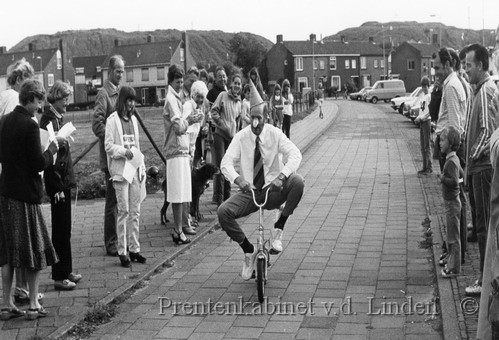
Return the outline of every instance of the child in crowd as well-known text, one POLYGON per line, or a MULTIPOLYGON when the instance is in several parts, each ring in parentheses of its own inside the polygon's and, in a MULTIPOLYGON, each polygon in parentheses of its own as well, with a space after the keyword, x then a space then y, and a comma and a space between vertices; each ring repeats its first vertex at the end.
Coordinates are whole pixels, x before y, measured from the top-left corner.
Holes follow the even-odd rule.
POLYGON ((125 172, 126 163, 141 155, 140 151, 138 122, 134 115, 136 94, 134 89, 124 85, 119 92, 116 105, 116 111, 109 116, 106 124, 105 145, 111 178, 116 194, 118 211, 116 228, 117 232, 118 253, 122 267, 130 267, 131 261, 146 263, 146 258, 140 254, 139 229, 140 205, 145 196, 145 166, 143 158, 130 179, 125 172))
POLYGON ((320 119, 323 119, 323 114, 322 107, 324 100, 324 92, 322 82, 319 82, 319 87, 316 92, 316 97, 318 101, 319 109, 320 109, 319 116, 320 119))
POLYGON ((274 124, 274 126, 278 127, 280 129, 282 125, 283 117, 284 98, 281 94, 281 89, 280 85, 276 83, 274 87, 274 92, 269 102, 270 108, 271 113, 274 124))
POLYGON ((440 136, 440 145, 441 149, 446 155, 446 159, 442 173, 438 175, 441 183, 445 209, 447 229, 447 245, 448 251, 447 266, 441 271, 442 277, 447 278, 459 275, 461 268, 460 221, 461 209, 461 201, 459 197, 460 189, 460 175, 462 171, 456 152, 459 148, 460 144, 460 134, 454 127, 450 126, 444 129, 440 136))
POLYGON ((415 123, 420 123, 420 139, 421 149, 423 160, 423 168, 417 173, 420 175, 432 174, 432 164, 430 147, 431 127, 431 119, 430 115, 429 106, 431 98, 429 91, 430 81, 428 77, 424 76, 421 80, 421 85, 423 93, 420 102, 420 109, 418 117, 415 119, 415 123))

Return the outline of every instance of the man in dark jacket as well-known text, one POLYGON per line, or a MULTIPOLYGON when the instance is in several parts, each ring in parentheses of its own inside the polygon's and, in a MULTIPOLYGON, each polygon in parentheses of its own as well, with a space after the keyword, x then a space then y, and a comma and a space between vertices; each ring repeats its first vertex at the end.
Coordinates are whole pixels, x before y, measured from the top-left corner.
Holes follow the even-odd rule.
POLYGON ((100 166, 105 175, 107 185, 104 218, 104 241, 107 254, 111 256, 117 256, 117 239, 116 230, 117 208, 117 201, 115 192, 108 169, 106 154, 104 148, 105 126, 107 117, 115 110, 115 106, 119 91, 119 85, 124 72, 124 61, 122 57, 118 55, 112 55, 109 60, 108 78, 105 82, 103 87, 99 91, 97 95, 93 120, 92 129, 95 135, 99 138, 100 150, 100 166))

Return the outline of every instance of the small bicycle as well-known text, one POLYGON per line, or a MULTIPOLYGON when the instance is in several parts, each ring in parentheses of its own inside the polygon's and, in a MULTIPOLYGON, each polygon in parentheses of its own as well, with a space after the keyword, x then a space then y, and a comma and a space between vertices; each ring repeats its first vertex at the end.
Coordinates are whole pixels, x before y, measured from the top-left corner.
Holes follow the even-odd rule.
POLYGON ((270 265, 269 258, 269 254, 272 254, 272 250, 270 246, 270 239, 265 239, 264 235, 263 214, 263 208, 267 202, 269 191, 270 193, 270 187, 265 190, 265 197, 264 202, 260 204, 257 202, 254 189, 251 190, 254 203, 258 207, 259 211, 259 225, 258 230, 259 234, 257 240, 257 254, 255 259, 256 265, 255 273, 257 285, 258 297, 259 302, 263 304, 265 291, 265 287, 267 280, 267 270, 270 265))

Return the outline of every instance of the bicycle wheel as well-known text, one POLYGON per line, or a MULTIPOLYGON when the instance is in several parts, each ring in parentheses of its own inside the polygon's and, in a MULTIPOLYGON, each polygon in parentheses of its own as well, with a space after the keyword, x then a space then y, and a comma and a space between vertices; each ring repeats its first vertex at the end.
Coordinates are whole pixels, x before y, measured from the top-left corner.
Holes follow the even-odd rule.
POLYGON ((265 280, 266 262, 264 258, 258 258, 257 261, 256 275, 257 287, 258 295, 258 299, 260 303, 263 303, 265 290, 265 280))

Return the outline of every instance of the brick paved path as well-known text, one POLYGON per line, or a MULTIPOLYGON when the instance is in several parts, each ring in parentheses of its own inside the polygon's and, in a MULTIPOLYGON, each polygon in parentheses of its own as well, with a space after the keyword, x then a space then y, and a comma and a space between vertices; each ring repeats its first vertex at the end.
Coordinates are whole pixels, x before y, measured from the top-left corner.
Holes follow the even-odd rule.
MULTIPOLYGON (((405 139, 415 129, 399 115, 383 113, 387 107, 339 101, 341 113, 335 123, 305 154, 300 172, 306 179, 306 192, 300 205, 285 229, 283 254, 273 257, 266 291, 268 297, 267 310, 259 310, 254 280, 245 282, 239 276, 242 258, 242 251, 220 230, 207 236, 204 240, 177 258, 175 266, 151 279, 145 287, 122 305, 119 316, 109 324, 101 327, 93 337, 111 339, 162 338, 217 339, 225 338, 298 339, 402 339, 440 339, 438 318, 432 322, 432 314, 435 310, 433 268, 428 261, 431 251, 419 247, 422 229, 421 222, 425 216, 425 201, 412 156, 405 139), (209 302, 223 305, 209 311, 209 302), (160 313, 159 297, 163 298, 164 313, 160 313), (243 302, 251 303, 242 310, 237 305, 243 302), (281 313, 272 312, 271 307, 281 308, 281 313)), ((257 215, 242 219, 245 231, 255 239, 257 215)), ((267 213, 267 225, 272 224, 273 214, 267 213)))

